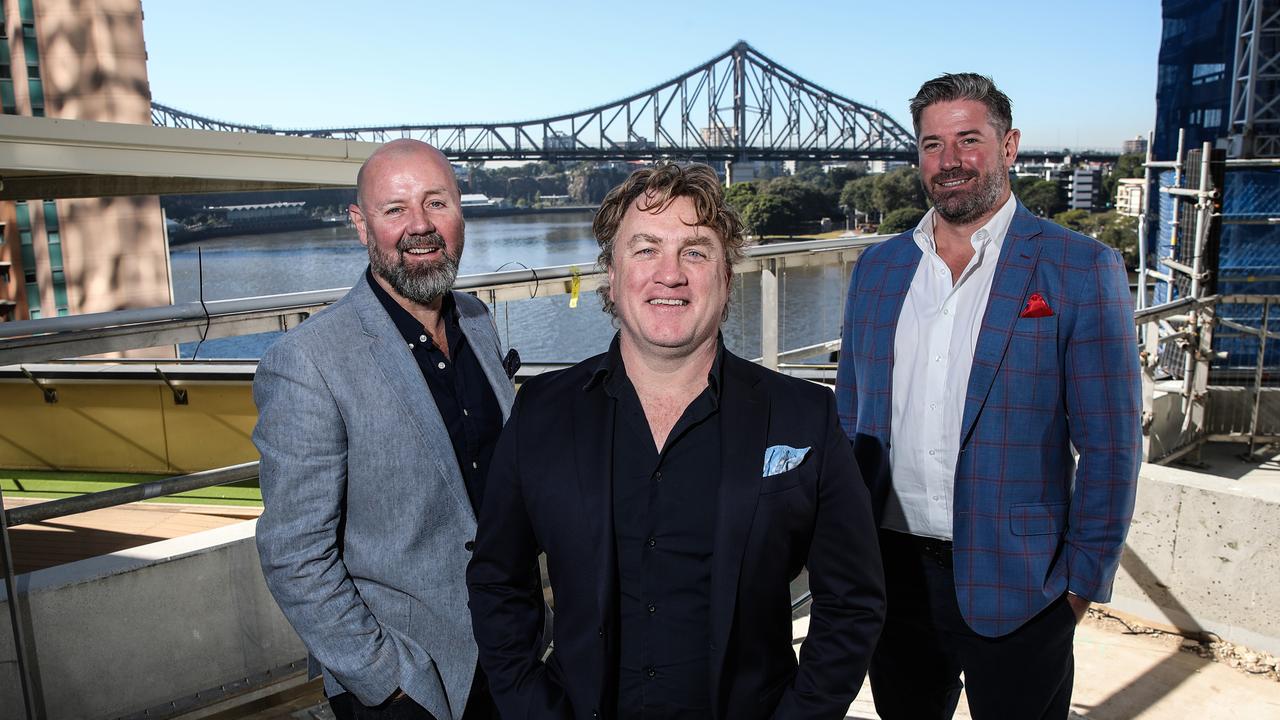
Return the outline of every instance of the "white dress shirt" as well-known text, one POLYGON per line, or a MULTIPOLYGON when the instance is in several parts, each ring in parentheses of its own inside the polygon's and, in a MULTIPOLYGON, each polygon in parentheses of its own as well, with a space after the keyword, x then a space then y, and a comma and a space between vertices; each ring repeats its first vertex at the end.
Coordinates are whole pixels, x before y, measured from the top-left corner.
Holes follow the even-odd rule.
POLYGON ((912 234, 923 254, 905 298, 898 321, 894 347, 890 459, 893 484, 882 523, 883 528, 941 539, 952 539, 954 478, 960 445, 960 432, 972 362, 1001 248, 1017 205, 1012 195, 994 216, 970 237, 975 253, 953 285, 950 269, 937 253, 933 232, 936 210, 930 208, 912 234))

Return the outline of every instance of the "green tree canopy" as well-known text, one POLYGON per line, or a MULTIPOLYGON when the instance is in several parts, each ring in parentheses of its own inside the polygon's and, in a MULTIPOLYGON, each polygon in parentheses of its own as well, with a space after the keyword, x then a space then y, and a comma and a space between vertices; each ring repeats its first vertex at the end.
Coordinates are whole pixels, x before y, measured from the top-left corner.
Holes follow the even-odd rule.
POLYGON ((915 227, 924 216, 927 210, 917 207, 907 207, 897 209, 886 214, 877 231, 883 234, 899 233, 915 227))
POLYGON ((874 210, 873 195, 877 176, 870 175, 847 181, 844 185, 840 197, 840 204, 848 208, 850 212, 857 211, 861 213, 868 214, 874 210))
POLYGON ((918 208, 927 206, 927 200, 921 186, 918 169, 909 166, 897 168, 886 173, 875 176, 875 185, 872 199, 875 209, 886 215, 902 208, 918 208))
POLYGON ((835 198, 827 195, 816 183, 795 176, 788 176, 772 179, 763 189, 763 194, 778 196, 785 198, 793 204, 801 220, 817 220, 823 217, 837 214, 835 198))
POLYGON ((771 194, 760 194, 745 207, 742 213, 743 222, 750 232, 759 235, 783 234, 793 229, 801 219, 800 213, 794 202, 787 197, 771 194))
POLYGON ((758 182, 741 182, 730 185, 725 192, 725 201, 737 210, 739 214, 743 213, 747 205, 758 196, 758 182))
POLYGON ((1065 193, 1059 184, 1051 181, 1032 177, 1020 177, 1014 182, 1013 191, 1020 201, 1033 213, 1042 217, 1049 217, 1066 209, 1065 193))

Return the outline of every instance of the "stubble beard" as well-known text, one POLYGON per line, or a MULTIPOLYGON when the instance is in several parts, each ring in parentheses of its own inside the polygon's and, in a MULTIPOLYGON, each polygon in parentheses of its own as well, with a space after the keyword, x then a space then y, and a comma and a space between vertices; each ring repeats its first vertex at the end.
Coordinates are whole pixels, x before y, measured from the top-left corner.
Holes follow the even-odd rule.
POLYGON ((994 209, 1007 188, 1008 169, 1001 164, 995 171, 977 173, 976 186, 948 193, 935 195, 933 191, 937 183, 963 178, 974 177, 974 173, 961 170, 936 174, 924 187, 925 193, 933 204, 938 214, 952 224, 965 225, 976 221, 994 209))
POLYGON ((442 235, 434 232, 426 235, 402 237, 394 251, 384 253, 375 242, 368 242, 369 261, 374 274, 382 278, 401 296, 416 303, 430 305, 450 291, 456 281, 464 239, 460 235, 457 255, 449 253, 442 235), (438 247, 441 257, 435 262, 417 264, 413 267, 406 265, 404 256, 410 249, 438 247))

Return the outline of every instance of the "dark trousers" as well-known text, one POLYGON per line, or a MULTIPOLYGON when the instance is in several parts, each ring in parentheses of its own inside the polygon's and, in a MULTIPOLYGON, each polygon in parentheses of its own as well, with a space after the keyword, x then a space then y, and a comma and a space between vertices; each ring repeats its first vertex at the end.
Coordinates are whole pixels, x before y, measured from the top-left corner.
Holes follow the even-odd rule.
POLYGON ((882 720, 946 720, 953 716, 962 688, 966 689, 971 716, 976 720, 1064 720, 1068 717, 1073 680, 1073 639, 1076 619, 1065 595, 1012 633, 998 638, 983 637, 972 631, 962 617, 956 598, 950 543, 881 530, 881 543, 887 591, 887 619, 871 663, 869 674, 876 709, 882 720))
MULTIPOLYGON (((328 699, 331 708, 337 720, 448 720, 437 718, 407 695, 388 700, 377 706, 371 707, 361 704, 352 693, 342 693, 328 699)), ((462 720, 498 720, 498 712, 490 694, 487 679, 478 665, 462 720)))

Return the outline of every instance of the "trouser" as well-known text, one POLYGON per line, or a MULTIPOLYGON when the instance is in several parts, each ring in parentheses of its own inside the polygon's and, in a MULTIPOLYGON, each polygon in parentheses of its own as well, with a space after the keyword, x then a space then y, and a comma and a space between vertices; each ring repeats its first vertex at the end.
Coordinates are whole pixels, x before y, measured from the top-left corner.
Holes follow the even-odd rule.
MULTIPOLYGON (((363 705, 350 693, 342 693, 328 699, 337 720, 449 720, 438 718, 407 696, 387 700, 380 705, 373 707, 363 705)), ((462 720, 497 720, 498 714, 490 694, 486 677, 478 665, 462 720)))
POLYGON ((963 619, 957 602, 950 542, 881 530, 881 545, 886 579, 887 601, 886 623, 871 662, 869 674, 876 709, 882 720, 945 720, 952 717, 963 687, 966 691, 973 720, 1064 720, 1068 718, 1074 671, 1072 645, 1076 620, 1065 594, 1012 633, 994 639, 976 634, 963 619))

